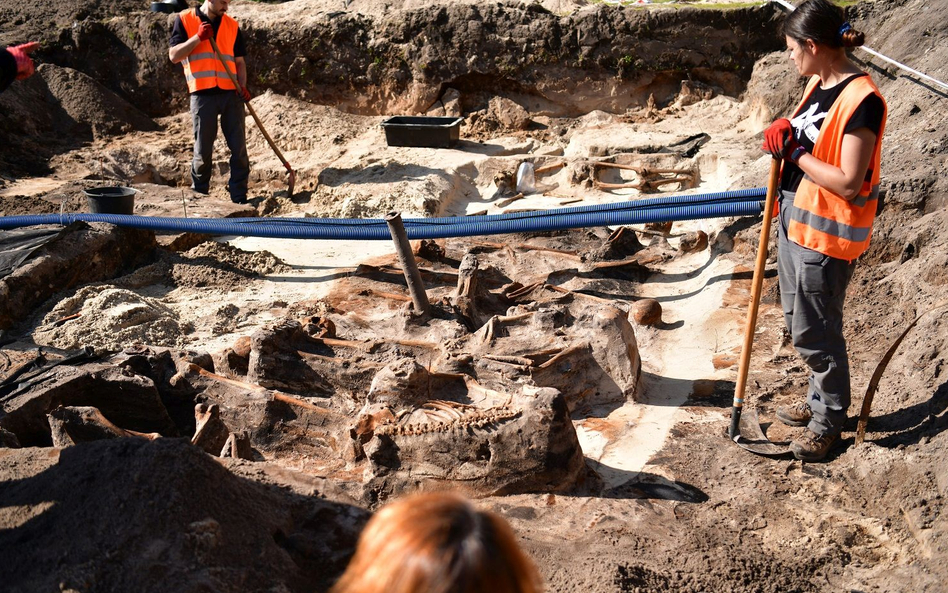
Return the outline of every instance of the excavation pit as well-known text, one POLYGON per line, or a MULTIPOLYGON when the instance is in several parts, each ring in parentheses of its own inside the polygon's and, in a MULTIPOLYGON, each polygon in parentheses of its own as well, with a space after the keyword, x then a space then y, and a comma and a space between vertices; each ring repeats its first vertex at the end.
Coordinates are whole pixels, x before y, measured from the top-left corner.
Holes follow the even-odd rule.
MULTIPOLYGON (((429 319, 415 317, 391 241, 280 239, 139 231, 100 223, 46 226, 17 269, 0 278, 0 543, 5 559, 0 580, 13 590, 233 590, 326 591, 345 565, 366 515, 386 501, 416 489, 460 489, 509 520, 552 591, 725 590, 741 591, 938 590, 945 579, 945 423, 943 314, 929 312, 901 345, 879 386, 866 443, 856 447, 848 430, 824 466, 748 457, 725 437, 748 302, 759 216, 426 240, 412 245, 433 311, 429 319), (653 298, 662 315, 648 326, 634 323, 634 305, 653 298)), ((690 5, 631 7, 554 0, 496 5, 425 1, 397 11, 374 0, 352 0, 336 8, 311 0, 291 4, 233 2, 229 12, 246 28, 253 107, 298 174, 296 196, 285 195, 285 168, 249 124, 250 205, 232 205, 226 193, 228 156, 222 139, 215 152, 210 196, 189 192, 192 133, 184 80, 167 59, 167 15, 131 11, 112 0, 83 9, 43 1, 18 5, 10 35, 44 41, 37 74, 0 94, 0 207, 6 215, 86 212, 82 191, 106 179, 129 180, 138 216, 208 219, 267 215, 299 228, 322 217, 355 218, 492 215, 529 220, 539 211, 761 187, 771 159, 760 151, 760 133, 774 118, 789 115, 802 90, 781 42, 777 2, 723 12, 690 5), (462 118, 456 150, 409 149, 388 144, 382 116, 462 118), (517 190, 515 173, 528 163, 535 173, 531 191, 517 190)), ((888 205, 874 226, 872 248, 858 264, 845 308, 855 403, 894 333, 944 297, 946 236, 939 95, 908 77, 881 77, 882 64, 856 51, 890 103, 882 170, 888 205)), ((869 44, 930 73, 946 62, 946 9, 912 0, 898 4, 858 2, 847 13, 869 44)), ((777 406, 795 402, 807 388, 806 371, 784 335, 771 249, 747 391, 767 424, 777 406)))

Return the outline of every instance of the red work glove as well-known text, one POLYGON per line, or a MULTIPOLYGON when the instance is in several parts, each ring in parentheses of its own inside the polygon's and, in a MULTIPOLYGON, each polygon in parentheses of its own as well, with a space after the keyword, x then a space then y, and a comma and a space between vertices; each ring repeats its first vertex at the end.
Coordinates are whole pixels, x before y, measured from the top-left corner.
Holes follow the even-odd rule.
POLYGON ((776 159, 783 158, 784 149, 788 139, 793 139, 793 133, 791 124, 788 119, 781 118, 772 123, 764 132, 764 141, 761 147, 763 151, 768 152, 776 159))
POLYGON ((800 157, 805 153, 805 149, 797 142, 795 138, 791 135, 790 139, 785 143, 782 155, 783 158, 794 163, 798 162, 800 157))
POLYGON ((209 39, 213 36, 213 28, 211 24, 207 22, 202 22, 199 27, 197 35, 201 41, 205 41, 209 39))
POLYGON ((29 55, 39 47, 38 41, 24 44, 7 48, 7 51, 14 57, 17 67, 17 74, 16 79, 19 80, 25 79, 33 74, 35 69, 34 64, 29 55))
POLYGON ((237 93, 244 102, 249 102, 251 99, 251 95, 247 87, 237 89, 237 93))

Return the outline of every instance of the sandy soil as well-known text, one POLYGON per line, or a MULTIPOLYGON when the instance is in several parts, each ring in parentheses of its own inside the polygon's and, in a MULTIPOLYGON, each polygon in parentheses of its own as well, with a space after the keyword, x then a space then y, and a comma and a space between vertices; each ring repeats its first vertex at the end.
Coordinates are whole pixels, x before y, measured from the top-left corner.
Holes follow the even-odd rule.
MULTIPOLYGON (((662 325, 634 328, 643 370, 635 401, 583 409, 572 418, 590 472, 588 480, 567 492, 488 497, 480 502, 507 517, 538 564, 550 591, 941 591, 947 574, 948 524, 943 513, 948 495, 948 390, 944 375, 947 335, 944 309, 926 313, 946 299, 948 232, 944 93, 873 62, 868 64, 889 102, 890 116, 885 148, 887 203, 850 290, 846 323, 853 370, 854 401, 843 441, 824 465, 758 457, 739 449, 725 437, 760 225, 746 218, 677 222, 668 238, 635 229, 659 254, 635 294, 602 293, 624 312, 646 297, 662 303, 662 325), (869 379, 892 340, 923 312, 880 381, 866 443, 854 445, 855 417, 869 379), (697 229, 712 237, 709 249, 686 254, 678 249, 681 234, 697 229)), ((758 187, 764 184, 770 160, 758 151, 762 127, 786 110, 799 88, 782 53, 760 59, 742 97, 684 87, 671 101, 614 114, 596 110, 570 120, 531 113, 532 127, 509 125, 518 114, 501 106, 462 126, 462 140, 453 150, 387 147, 379 116, 364 116, 266 91, 251 103, 299 175, 296 195, 288 197, 280 163, 248 119, 248 146, 253 166, 250 208, 235 207, 225 197, 226 151, 220 139, 210 197, 197 197, 184 189, 191 147, 187 113, 150 120, 83 73, 49 62, 37 72, 71 121, 84 122, 63 145, 50 148, 49 175, 0 181, 0 212, 5 215, 87 211, 82 188, 128 183, 137 189, 136 214, 200 218, 232 216, 378 217, 397 209, 407 217, 499 213, 640 198, 638 189, 605 191, 592 188, 588 160, 612 155, 619 163, 676 168, 698 173, 694 187, 667 185, 666 194, 758 187), (538 178, 544 189, 513 201, 511 182, 521 161, 541 166, 564 163, 538 178), (703 133, 710 136, 693 157, 655 151, 703 133)), ((0 550, 16 564, 50 567, 51 578, 12 571, 14 590, 116 591, 143 588, 134 571, 175 576, 143 590, 324 590, 344 564, 365 513, 350 495, 353 465, 318 463, 292 447, 256 461, 217 460, 170 438, 151 445, 123 438, 124 444, 92 443, 66 448, 0 448, 0 550), (287 579, 241 568, 256 563, 287 579), (56 555, 68 551, 75 560, 58 569, 56 555), (312 531, 314 525, 338 525, 328 533, 312 531), (326 567, 311 561, 325 553, 326 567)), ((135 343, 217 353, 269 323, 316 309, 362 263, 392 261, 391 243, 219 237, 216 242, 166 233, 157 260, 115 280, 72 288, 44 303, 10 332, 14 338, 55 348, 116 350, 135 343)), ((775 406, 797 400, 806 390, 805 368, 789 344, 776 296, 775 251, 771 248, 747 394, 775 441, 794 434, 772 423, 775 406)), ((944 79, 946 9, 916 0, 878 1, 855 7, 854 23, 872 33, 872 47, 944 79)), ((361 0, 333 3, 298 0, 281 4, 237 3, 233 13, 260 26, 292 19, 298 10, 356 12, 377 17, 438 2, 361 0)), ((542 7, 559 15, 592 7, 584 1, 543 0, 542 7)), ((124 4, 98 2, 87 9, 102 19, 124 4)), ((600 177, 614 184, 636 180, 624 170, 600 177)), ((588 288, 574 277, 561 287, 581 291, 588 288)))

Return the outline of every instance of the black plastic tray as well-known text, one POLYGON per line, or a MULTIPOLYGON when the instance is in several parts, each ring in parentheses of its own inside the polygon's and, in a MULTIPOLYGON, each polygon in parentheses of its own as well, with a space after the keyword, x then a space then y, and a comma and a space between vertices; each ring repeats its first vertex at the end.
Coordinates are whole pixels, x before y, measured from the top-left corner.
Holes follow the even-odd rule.
POLYGON ((460 125, 463 120, 463 117, 395 116, 382 122, 382 126, 385 131, 386 141, 389 146, 416 147, 431 147, 436 148, 453 146, 458 142, 460 125))

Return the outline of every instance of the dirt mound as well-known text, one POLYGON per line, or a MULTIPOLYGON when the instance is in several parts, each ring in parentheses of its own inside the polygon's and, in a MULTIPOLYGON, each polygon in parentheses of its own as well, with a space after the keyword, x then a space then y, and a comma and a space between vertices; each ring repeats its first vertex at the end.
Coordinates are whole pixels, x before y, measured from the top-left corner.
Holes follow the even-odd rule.
MULTIPOLYGON (((193 330, 194 320, 182 315, 155 298, 146 295, 146 287, 172 286, 179 289, 235 290, 266 274, 285 272, 291 269, 268 252, 247 252, 218 242, 205 242, 182 254, 164 253, 159 262, 140 268, 133 273, 116 280, 115 285, 91 285, 82 287, 72 295, 58 302, 41 320, 34 331, 35 343, 67 350, 91 346, 98 350, 117 351, 133 344, 148 344, 167 347, 179 347, 188 342, 188 336, 193 330)), ((228 325, 233 324, 234 307, 225 307, 218 312, 219 322, 228 325)))
POLYGON ((70 68, 61 68, 53 65, 43 64, 37 70, 39 76, 44 80, 51 95, 79 129, 90 129, 94 138, 117 135, 131 131, 148 131, 157 129, 157 125, 147 116, 126 101, 85 74, 70 68))
POLYGON ((152 344, 171 347, 183 345, 183 337, 193 328, 186 322, 182 322, 174 311, 158 301, 127 290, 114 288, 106 285, 94 285, 81 288, 74 295, 59 302, 44 318, 34 333, 37 344, 51 346, 65 350, 81 349, 86 346, 92 346, 99 350, 117 351, 136 343, 152 344))
POLYGON ((269 274, 288 272, 291 268, 267 251, 247 252, 224 243, 205 241, 183 253, 162 252, 158 261, 116 280, 115 285, 134 290, 158 286, 172 287, 183 289, 234 290, 244 287, 254 280, 269 274))
POLYGON ((49 157, 67 147, 73 148, 97 138, 110 137, 134 131, 150 131, 159 129, 156 123, 130 104, 83 72, 50 64, 40 64, 35 75, 13 86, 0 97, 0 130, 8 134, 8 140, 0 148, 0 163, 8 162, 12 166, 22 163, 28 165, 35 162, 37 155, 49 157))
POLYGON ((59 211, 58 205, 39 197, 17 195, 13 196, 0 196, 0 216, 11 216, 55 213, 59 211))
POLYGON ((195 447, 175 438, 152 442, 135 439, 119 439, 75 446, 48 455, 40 449, 0 450, 4 465, 14 471, 0 493, 0 545, 5 557, 0 572, 5 591, 13 593, 54 590, 163 592, 168 591, 303 591, 324 586, 339 573, 363 516, 346 505, 292 494, 288 490, 272 489, 234 474, 195 447))
POLYGON ((268 251, 247 252, 227 244, 213 241, 208 241, 191 249, 184 254, 185 259, 198 259, 202 258, 231 266, 238 270, 258 275, 264 275, 289 271, 290 267, 281 261, 268 251))

